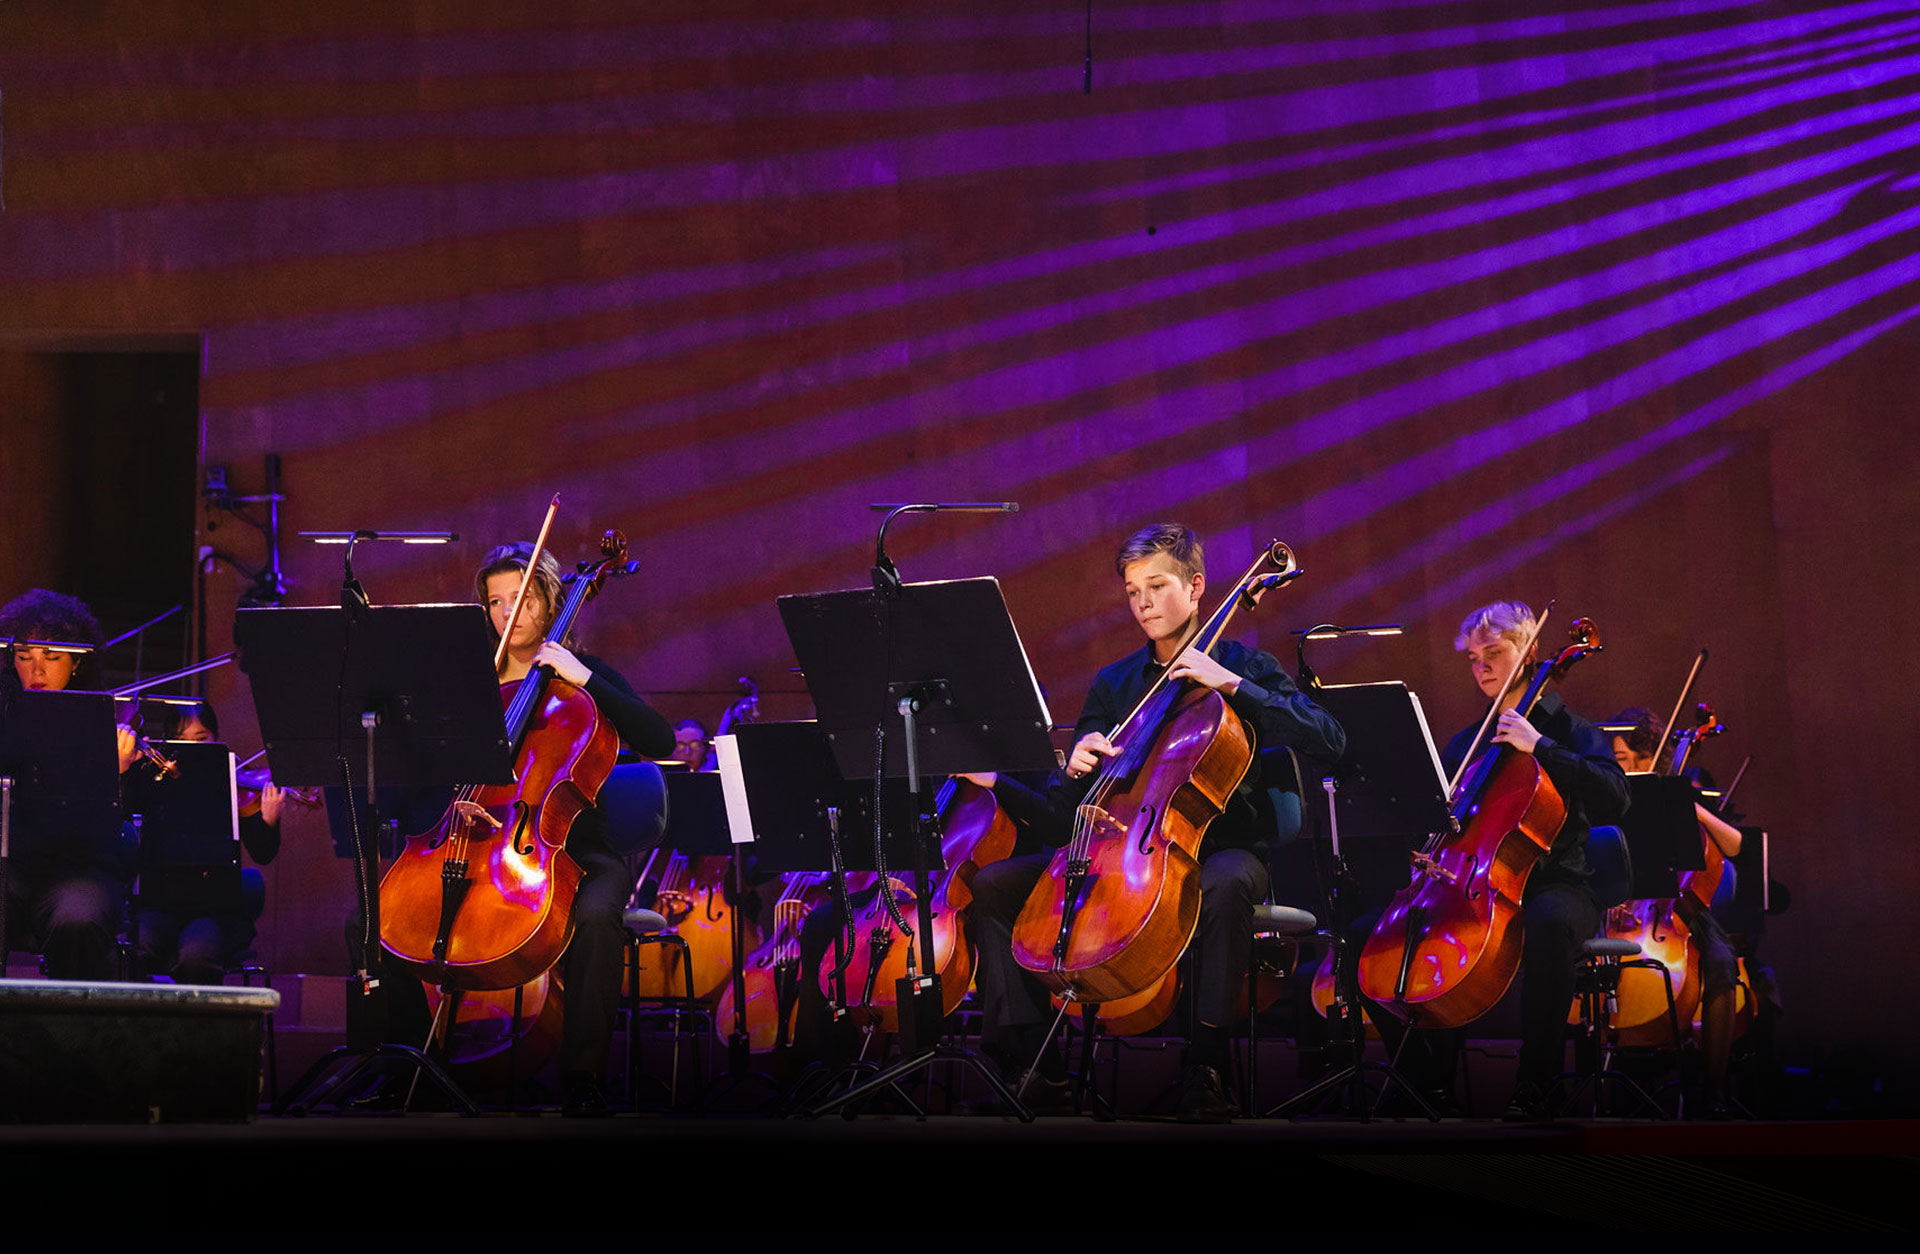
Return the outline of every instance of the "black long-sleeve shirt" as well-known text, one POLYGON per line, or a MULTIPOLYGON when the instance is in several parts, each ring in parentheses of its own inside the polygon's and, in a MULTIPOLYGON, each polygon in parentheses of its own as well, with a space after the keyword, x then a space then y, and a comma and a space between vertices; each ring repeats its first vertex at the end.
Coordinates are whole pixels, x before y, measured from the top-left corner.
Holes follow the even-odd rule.
MULTIPOLYGON (((636 751, 650 758, 669 758, 675 747, 675 737, 671 723, 637 694, 625 678, 601 658, 578 652, 577 657, 592 673, 584 689, 601 714, 611 723, 623 742, 636 751)), ((598 805, 585 811, 577 818, 568 839, 569 847, 581 851, 579 842, 596 851, 611 851, 606 820, 598 805)))
MULTIPOLYGON (((624 743, 649 758, 669 758, 676 744, 671 723, 636 693, 623 675, 597 656, 576 652, 576 656, 591 673, 584 690, 624 743)), ((382 814, 402 816, 402 831, 409 834, 432 830, 446 812, 450 794, 445 788, 388 790, 379 789, 382 814)), ((578 815, 568 839, 570 849, 580 842, 576 852, 611 852, 605 818, 597 804, 578 815)), ((326 790, 330 813, 345 803, 337 788, 326 790)), ((340 824, 336 824, 336 853, 351 857, 351 849, 339 843, 340 824)), ((383 847, 382 856, 392 856, 395 851, 383 847)))
MULTIPOLYGON (((1548 694, 1535 703, 1528 720, 1541 734, 1533 755, 1566 804, 1567 816, 1551 848, 1536 864, 1528 885, 1558 881, 1584 880, 1590 873, 1585 850, 1592 825, 1617 823, 1631 800, 1626 777, 1613 756, 1609 742, 1592 723, 1567 708, 1557 692, 1548 694)), ((1442 765, 1451 779, 1471 745, 1479 726, 1478 721, 1450 739, 1442 754, 1442 765)))
MULTIPOLYGON (((1331 763, 1345 750, 1345 729, 1328 713, 1300 691, 1272 655, 1235 641, 1225 641, 1212 650, 1215 659, 1242 679, 1227 705, 1253 730, 1257 750, 1289 748, 1331 763)), ((1165 670, 1149 644, 1102 669, 1095 678, 1074 729, 1074 743, 1091 732, 1110 733, 1165 670)), ((1012 817, 1035 830, 1049 845, 1063 843, 1071 833, 1074 813, 1095 778, 1069 779, 1057 771, 1043 794, 1003 775, 996 783, 995 794, 1012 817)), ((1261 766, 1272 757, 1257 752, 1253 767, 1219 818, 1209 825, 1202 847, 1202 857, 1216 848, 1241 847, 1265 853, 1275 840, 1272 818, 1254 800, 1267 785, 1261 766)), ((1292 787, 1290 779, 1273 783, 1292 787)))

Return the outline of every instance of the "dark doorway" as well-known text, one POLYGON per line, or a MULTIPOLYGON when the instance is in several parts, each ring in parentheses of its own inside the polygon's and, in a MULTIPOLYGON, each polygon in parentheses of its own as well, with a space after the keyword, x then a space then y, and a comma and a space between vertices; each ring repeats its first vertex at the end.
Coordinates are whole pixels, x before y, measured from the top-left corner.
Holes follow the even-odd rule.
MULTIPOLYGON (((87 601, 109 639, 179 606, 188 608, 193 592, 195 518, 200 452, 199 355, 194 349, 76 349, 7 351, 0 400, 6 406, 10 453, 0 470, 0 486, 10 497, 6 520, 13 556, 1 566, 0 601, 34 586, 46 586, 87 601)), ((191 614, 184 608, 102 657, 105 682, 115 684, 180 666, 187 658, 191 614)))

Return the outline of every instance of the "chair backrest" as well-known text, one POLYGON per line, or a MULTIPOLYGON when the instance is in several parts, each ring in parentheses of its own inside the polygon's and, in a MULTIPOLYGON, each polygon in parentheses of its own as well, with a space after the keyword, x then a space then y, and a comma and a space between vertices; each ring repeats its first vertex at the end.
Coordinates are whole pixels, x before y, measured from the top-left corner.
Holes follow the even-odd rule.
POLYGON ((1629 850, 1622 830, 1612 826, 1598 826, 1591 829, 1587 844, 1587 860, 1592 871, 1591 886, 1598 904, 1604 910, 1627 900, 1631 892, 1633 876, 1629 850))
POLYGON ((663 770, 656 764, 643 760, 614 766, 598 796, 598 804, 607 821, 610 844, 618 855, 624 857, 655 847, 666 828, 668 813, 667 792, 663 770))

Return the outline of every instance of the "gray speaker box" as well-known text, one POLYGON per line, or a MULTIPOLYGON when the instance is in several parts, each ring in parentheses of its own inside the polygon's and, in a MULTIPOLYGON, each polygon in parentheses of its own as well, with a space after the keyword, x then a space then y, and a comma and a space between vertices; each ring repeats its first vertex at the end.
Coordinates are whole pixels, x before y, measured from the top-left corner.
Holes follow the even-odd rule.
POLYGON ((0 980, 0 1121, 32 1123, 245 1122, 255 1117, 261 1096, 261 1057, 268 1016, 278 1007, 279 993, 268 989, 30 980, 0 980))

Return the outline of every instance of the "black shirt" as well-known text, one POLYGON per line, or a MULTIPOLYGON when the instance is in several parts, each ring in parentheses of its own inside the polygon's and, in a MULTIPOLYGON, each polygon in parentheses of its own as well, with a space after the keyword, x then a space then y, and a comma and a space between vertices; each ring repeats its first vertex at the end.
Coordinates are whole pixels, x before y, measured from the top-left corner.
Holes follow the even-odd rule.
MULTIPOLYGON (((648 758, 670 758, 676 745, 673 729, 668 720, 637 695, 626 679, 602 659, 585 653, 575 653, 592 674, 584 689, 602 716, 610 722, 624 743, 648 758)), ((576 853, 591 851, 611 853, 606 820, 597 804, 579 815, 567 840, 576 853)))
MULTIPOLYGON (((1533 755, 1566 804, 1567 816, 1549 851, 1536 863, 1528 884, 1583 880, 1591 873, 1585 856, 1588 833, 1594 824, 1616 824, 1628 809, 1629 793, 1626 777, 1613 756, 1610 744, 1594 725, 1567 708, 1558 693, 1549 693, 1536 702, 1528 720, 1541 734, 1533 755)), ((1478 721, 1455 735, 1442 752, 1442 764, 1450 779, 1458 769, 1480 725, 1478 721)))
MULTIPOLYGON (((1257 751, 1290 748, 1330 763, 1345 750, 1346 732, 1334 718, 1301 692, 1272 655, 1229 639, 1213 649, 1215 659, 1242 679, 1227 704, 1253 731, 1257 751)), ((1074 743, 1091 732, 1111 733, 1167 667, 1155 661, 1151 642, 1098 672, 1074 729, 1074 743)), ((1036 829, 1047 844, 1061 844, 1071 835, 1073 814, 1095 777, 1072 780, 1056 771, 1044 796, 1003 775, 996 783, 995 794, 1013 818, 1036 829)), ((1255 764, 1221 816, 1208 826, 1201 856, 1217 848, 1242 847, 1265 853, 1275 840, 1272 815, 1256 801, 1268 785, 1291 787, 1292 780, 1265 780, 1262 768, 1274 755, 1256 753, 1255 764)))

